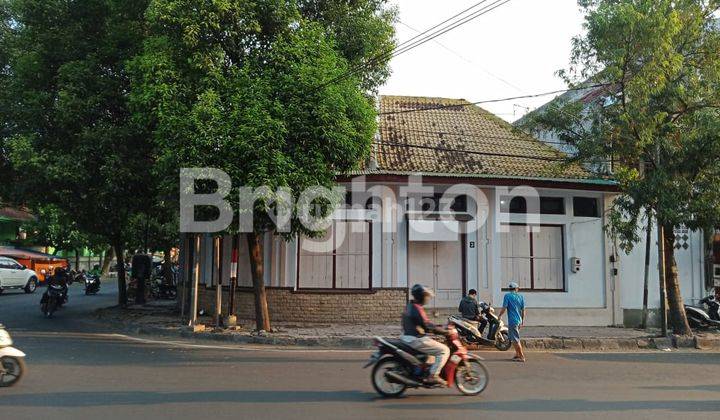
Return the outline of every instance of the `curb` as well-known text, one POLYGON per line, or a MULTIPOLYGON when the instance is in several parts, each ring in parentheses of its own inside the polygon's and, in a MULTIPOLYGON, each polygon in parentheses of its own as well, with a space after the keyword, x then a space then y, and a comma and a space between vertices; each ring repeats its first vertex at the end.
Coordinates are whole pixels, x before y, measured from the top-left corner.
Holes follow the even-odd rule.
MULTIPOLYGON (((720 337, 712 337, 700 336, 688 337, 672 336, 674 337, 618 338, 588 338, 564 337, 530 338, 521 340, 526 350, 533 351, 560 350, 581 352, 614 351, 670 350, 677 349, 720 350, 720 337)), ((274 346, 323 348, 370 349, 374 348, 374 339, 367 337, 293 337, 278 335, 263 336, 214 333, 209 331, 195 332, 186 327, 172 329, 144 326, 138 326, 126 324, 123 330, 129 334, 160 336, 164 337, 196 339, 206 341, 240 344, 269 345, 274 346)), ((490 347, 468 346, 470 350, 494 350, 490 347)))

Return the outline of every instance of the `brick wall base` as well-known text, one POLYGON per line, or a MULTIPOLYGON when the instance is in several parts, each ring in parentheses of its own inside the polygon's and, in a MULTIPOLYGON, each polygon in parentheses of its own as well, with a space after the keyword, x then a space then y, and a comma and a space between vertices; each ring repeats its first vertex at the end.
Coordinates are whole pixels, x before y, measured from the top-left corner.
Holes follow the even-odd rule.
MULTIPOLYGON (((378 289, 369 293, 315 292, 309 291, 295 292, 289 289, 270 288, 266 290, 271 321, 286 322, 360 324, 365 324, 399 322, 407 301, 407 289, 378 289)), ((254 293, 250 290, 239 290, 235 292, 236 306, 236 315, 241 319, 254 319, 254 293)), ((206 289, 202 288, 199 291, 199 308, 214 314, 215 306, 215 288, 206 289)), ((227 310, 229 291, 225 289, 222 294, 223 315, 227 310)))

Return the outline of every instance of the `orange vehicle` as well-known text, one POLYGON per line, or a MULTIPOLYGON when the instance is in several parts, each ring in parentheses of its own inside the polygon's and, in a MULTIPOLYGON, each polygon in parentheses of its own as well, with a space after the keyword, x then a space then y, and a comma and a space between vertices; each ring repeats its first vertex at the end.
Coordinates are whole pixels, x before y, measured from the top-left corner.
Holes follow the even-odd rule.
POLYGON ((29 249, 8 247, 0 247, 0 255, 14 259, 19 263, 34 271, 37 275, 39 282, 44 282, 46 276, 51 276, 56 267, 69 267, 69 263, 67 259, 29 249))

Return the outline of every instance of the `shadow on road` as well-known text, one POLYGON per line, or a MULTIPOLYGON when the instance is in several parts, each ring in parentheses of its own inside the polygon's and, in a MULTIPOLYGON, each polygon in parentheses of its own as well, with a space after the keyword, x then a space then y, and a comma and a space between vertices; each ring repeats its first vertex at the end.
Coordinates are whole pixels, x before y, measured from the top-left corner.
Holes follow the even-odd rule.
MULTIPOLYGON (((643 411, 658 410, 684 412, 717 412, 720 408, 720 401, 665 400, 612 401, 592 401, 581 399, 559 399, 555 400, 529 399, 528 400, 476 402, 470 403, 452 403, 446 404, 422 403, 423 410, 483 410, 478 412, 496 411, 506 413, 510 412, 525 413, 546 413, 550 412, 567 413, 602 412, 643 411)), ((417 409, 417 405, 386 405, 382 408, 401 410, 410 410, 417 409)))
POLYGON ((677 391, 692 391, 715 392, 720 392, 720 384, 700 384, 696 385, 664 385, 641 387, 644 389, 656 390, 677 391))
POLYGON ((372 402, 376 394, 352 390, 342 391, 299 391, 287 390, 273 391, 243 390, 241 391, 214 391, 180 392, 136 391, 123 392, 103 391, 96 391, 82 392, 81 396, 76 393, 68 393, 64 392, 40 394, 25 394, 0 396, 0 406, 56 407, 67 408, 73 408, 103 406, 148 405, 178 403, 303 403, 326 402, 372 402))
POLYGON ((671 352, 659 352, 652 353, 650 358, 647 353, 556 353, 556 357, 572 360, 593 362, 634 363, 656 363, 665 364, 669 363, 676 364, 698 364, 703 365, 720 363, 720 353, 701 353, 691 352, 687 353, 671 352))

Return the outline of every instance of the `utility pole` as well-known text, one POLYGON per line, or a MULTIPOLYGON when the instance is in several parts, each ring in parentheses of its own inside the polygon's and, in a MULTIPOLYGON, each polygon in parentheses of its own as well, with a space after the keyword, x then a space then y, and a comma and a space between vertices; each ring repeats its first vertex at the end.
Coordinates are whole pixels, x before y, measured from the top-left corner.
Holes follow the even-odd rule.
POLYGON ((645 265, 644 278, 643 301, 642 316, 640 328, 645 329, 647 328, 648 314, 648 298, 649 278, 650 264, 651 242, 652 218, 652 213, 649 207, 646 211, 647 224, 646 228, 645 249, 645 265))
POLYGON ((657 227, 658 233, 658 254, 659 276, 660 300, 660 316, 662 336, 666 337, 668 332, 667 319, 667 296, 666 287, 665 264, 665 259, 664 252, 665 254, 664 241, 664 228, 659 222, 657 227))

